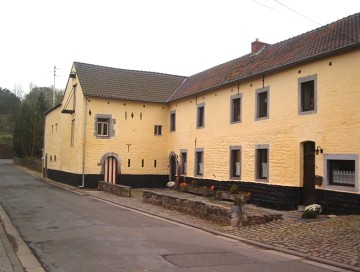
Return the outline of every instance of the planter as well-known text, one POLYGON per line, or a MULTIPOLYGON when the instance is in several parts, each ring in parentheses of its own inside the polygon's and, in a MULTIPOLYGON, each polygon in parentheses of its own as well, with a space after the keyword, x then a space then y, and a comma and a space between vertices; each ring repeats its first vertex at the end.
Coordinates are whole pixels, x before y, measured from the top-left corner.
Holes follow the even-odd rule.
POLYGON ((210 188, 204 187, 199 187, 185 186, 181 186, 180 189, 181 191, 190 193, 200 195, 206 196, 210 196, 214 194, 214 191, 209 189, 210 188))
POLYGON ((247 202, 251 200, 251 195, 239 194, 232 194, 229 192, 222 192, 221 199, 223 200, 234 201, 236 199, 241 199, 243 203, 244 202, 247 202))

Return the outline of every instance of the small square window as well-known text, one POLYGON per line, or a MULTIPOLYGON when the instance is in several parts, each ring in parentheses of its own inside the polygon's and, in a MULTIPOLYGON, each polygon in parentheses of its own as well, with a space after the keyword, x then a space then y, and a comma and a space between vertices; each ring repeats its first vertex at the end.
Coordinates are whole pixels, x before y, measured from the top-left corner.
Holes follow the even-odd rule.
POLYGON ((195 175, 200 176, 202 176, 204 172, 204 154, 203 149, 196 149, 195 156, 195 175))
POLYGON ((230 122, 233 123, 241 122, 241 99, 240 95, 236 95, 231 98, 231 118, 230 122))
POLYGON ((197 128, 203 128, 205 124, 205 119, 204 112, 205 106, 204 104, 200 104, 199 106, 198 104, 197 113, 197 128))
POLYGON ((269 163, 268 152, 268 148, 263 148, 259 147, 261 148, 256 149, 256 179, 262 180, 266 180, 268 179, 269 169, 269 163))
POLYGON ((160 125, 155 125, 154 128, 154 135, 160 135, 158 136, 162 135, 162 126, 160 125))
POLYGON ((170 131, 172 132, 176 130, 176 112, 174 111, 170 113, 170 131))

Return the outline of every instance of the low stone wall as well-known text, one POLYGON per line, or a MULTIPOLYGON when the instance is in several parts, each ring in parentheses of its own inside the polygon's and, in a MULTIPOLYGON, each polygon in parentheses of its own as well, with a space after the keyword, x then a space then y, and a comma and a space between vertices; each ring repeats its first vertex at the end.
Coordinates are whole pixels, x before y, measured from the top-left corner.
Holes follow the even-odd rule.
POLYGON ((164 207, 171 210, 175 210, 201 218, 223 224, 230 224, 231 218, 231 212, 229 208, 224 207, 220 205, 216 205, 194 200, 184 199, 167 195, 152 191, 144 190, 143 193, 142 200, 147 203, 164 207))
POLYGON ((28 168, 39 172, 42 172, 42 161, 38 159, 28 158, 21 158, 15 157, 14 159, 14 163, 28 168))
POLYGON ((254 214, 240 213, 232 211, 230 207, 215 204, 203 201, 189 199, 147 190, 143 190, 142 200, 147 203, 164 207, 165 208, 178 211, 221 224, 226 224, 239 227, 244 226, 267 223, 276 220, 282 219, 282 214, 264 214, 258 215, 254 214))
POLYGON ((120 196, 129 197, 131 197, 131 187, 117 184, 115 184, 103 181, 99 181, 98 186, 98 190, 104 191, 110 193, 120 196))

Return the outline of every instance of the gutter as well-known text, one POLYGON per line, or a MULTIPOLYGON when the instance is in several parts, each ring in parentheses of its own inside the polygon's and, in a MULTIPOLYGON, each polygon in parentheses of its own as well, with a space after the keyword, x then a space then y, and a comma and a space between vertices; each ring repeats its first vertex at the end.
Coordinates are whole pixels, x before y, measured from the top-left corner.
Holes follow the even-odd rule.
POLYGON ((82 182, 81 186, 78 187, 80 188, 84 188, 85 186, 85 170, 86 152, 86 130, 87 112, 87 108, 88 98, 89 97, 85 96, 85 102, 84 119, 84 125, 83 123, 84 128, 83 135, 84 135, 83 144, 83 149, 82 156, 83 154, 82 167, 82 182))

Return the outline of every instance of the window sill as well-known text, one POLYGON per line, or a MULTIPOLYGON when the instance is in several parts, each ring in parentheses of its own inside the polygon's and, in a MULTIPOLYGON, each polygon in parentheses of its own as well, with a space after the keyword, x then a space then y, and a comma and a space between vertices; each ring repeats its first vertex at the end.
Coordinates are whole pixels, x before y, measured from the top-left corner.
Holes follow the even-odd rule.
POLYGON ((269 119, 269 116, 264 116, 266 117, 256 117, 255 121, 258 121, 265 120, 269 119))
POLYGON ((231 126, 233 124, 238 124, 242 123, 241 120, 239 121, 232 121, 230 122, 231 126))
POLYGON ((317 111, 315 108, 314 110, 302 111, 299 112, 299 115, 307 115, 316 114, 317 112, 317 111))
POLYGON ((325 184, 324 189, 333 191, 337 191, 352 192, 357 192, 358 190, 355 186, 353 187, 344 186, 334 185, 325 184))

